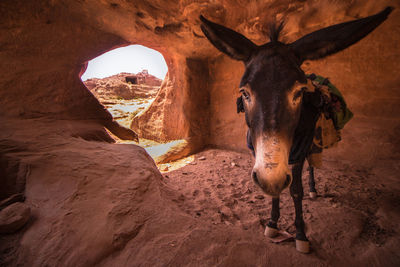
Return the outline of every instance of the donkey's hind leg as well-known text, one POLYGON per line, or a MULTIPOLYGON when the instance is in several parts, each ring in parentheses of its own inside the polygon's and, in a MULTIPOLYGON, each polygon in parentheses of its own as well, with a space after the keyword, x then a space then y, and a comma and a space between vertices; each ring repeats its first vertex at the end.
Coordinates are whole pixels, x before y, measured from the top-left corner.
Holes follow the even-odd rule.
POLYGON ((265 229, 265 230, 264 234, 268 237, 274 237, 276 236, 278 232, 277 223, 279 219, 280 215, 279 201, 280 201, 279 197, 275 198, 272 198, 272 202, 271 217, 265 229))
POLYGON ((293 181, 290 187, 290 192, 294 202, 296 217, 295 216, 296 236, 296 249, 300 252, 305 253, 309 253, 309 242, 305 234, 304 229, 304 224, 302 208, 303 191, 302 180, 302 172, 304 161, 295 164, 292 169, 293 181))
POLYGON ((311 166, 309 166, 309 189, 310 193, 309 194, 311 199, 315 199, 317 196, 317 192, 315 188, 315 183, 314 168, 311 166))

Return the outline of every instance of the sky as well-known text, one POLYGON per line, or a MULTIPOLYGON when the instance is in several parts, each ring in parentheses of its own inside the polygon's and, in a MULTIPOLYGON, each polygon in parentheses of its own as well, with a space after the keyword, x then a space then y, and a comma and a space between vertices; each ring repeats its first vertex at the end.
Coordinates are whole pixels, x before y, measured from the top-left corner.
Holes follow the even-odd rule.
POLYGON ((89 61, 87 71, 81 76, 82 82, 90 78, 103 78, 123 72, 133 73, 137 73, 146 68, 149 72, 149 73, 161 79, 164 79, 168 69, 165 61, 161 53, 160 53, 155 50, 139 45, 132 45, 124 47, 118 48, 103 54, 100 56, 89 61))

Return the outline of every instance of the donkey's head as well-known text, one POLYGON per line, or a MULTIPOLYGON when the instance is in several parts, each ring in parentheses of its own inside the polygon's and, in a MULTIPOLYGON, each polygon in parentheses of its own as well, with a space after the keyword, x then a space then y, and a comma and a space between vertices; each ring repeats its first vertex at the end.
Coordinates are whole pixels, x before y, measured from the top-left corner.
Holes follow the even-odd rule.
POLYGON ((205 35, 216 48, 234 59, 244 62, 245 66, 245 72, 241 79, 239 88, 246 121, 251 135, 256 158, 252 173, 253 180, 269 195, 276 196, 291 183, 292 178, 288 165, 288 160, 294 134, 299 121, 302 99, 302 89, 307 81, 304 73, 300 67, 304 60, 312 60, 322 58, 340 51, 355 43, 367 35, 386 19, 392 8, 389 7, 376 15, 361 19, 328 27, 309 34, 290 44, 285 44, 278 41, 279 32, 282 28, 282 24, 271 30, 269 43, 258 46, 242 35, 221 25, 212 22, 200 16, 202 23, 201 28, 205 35))

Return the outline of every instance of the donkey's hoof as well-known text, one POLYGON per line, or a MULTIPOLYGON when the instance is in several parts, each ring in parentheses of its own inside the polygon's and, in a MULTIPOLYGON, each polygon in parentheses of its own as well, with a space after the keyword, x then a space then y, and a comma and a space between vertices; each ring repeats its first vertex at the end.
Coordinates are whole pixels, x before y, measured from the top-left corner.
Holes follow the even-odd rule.
POLYGON ((264 235, 271 238, 276 237, 278 233, 278 229, 267 226, 266 226, 265 230, 264 235))
POLYGON ((296 250, 302 253, 309 253, 310 251, 310 246, 309 241, 297 240, 296 238, 296 250))
POLYGON ((315 192, 310 192, 309 195, 311 199, 316 199, 317 197, 317 193, 315 192))

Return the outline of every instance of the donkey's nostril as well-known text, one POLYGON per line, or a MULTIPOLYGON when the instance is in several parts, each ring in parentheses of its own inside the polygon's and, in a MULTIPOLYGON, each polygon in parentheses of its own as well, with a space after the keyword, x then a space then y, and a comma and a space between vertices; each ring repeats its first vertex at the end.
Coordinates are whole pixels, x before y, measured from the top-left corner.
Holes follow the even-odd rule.
POLYGON ((263 191, 267 193, 269 191, 268 187, 266 183, 260 183, 259 177, 257 176, 257 172, 255 171, 253 171, 251 177, 252 175, 252 178, 255 184, 259 186, 259 187, 264 190, 263 191))
POLYGON ((288 187, 291 183, 292 181, 292 177, 288 174, 287 173, 286 178, 284 185, 284 188, 288 187))
POLYGON ((254 170, 252 173, 252 178, 255 183, 260 186, 257 176, 256 172, 254 170))

